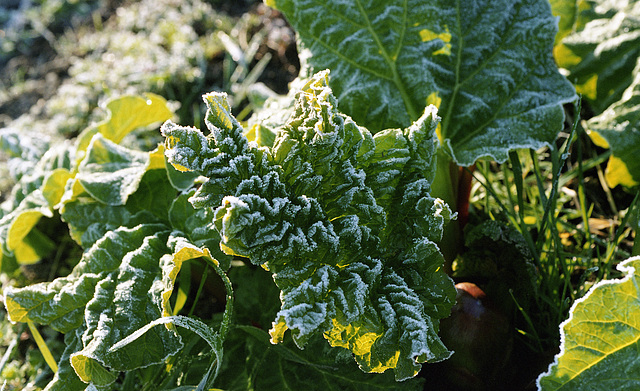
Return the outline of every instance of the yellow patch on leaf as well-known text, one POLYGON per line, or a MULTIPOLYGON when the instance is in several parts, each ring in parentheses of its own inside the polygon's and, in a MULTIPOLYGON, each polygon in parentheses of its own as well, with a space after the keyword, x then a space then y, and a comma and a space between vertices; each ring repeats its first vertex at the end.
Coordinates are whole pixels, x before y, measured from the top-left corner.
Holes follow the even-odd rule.
POLYGON ((576 92, 583 95, 587 98, 594 101, 597 97, 597 89, 598 75, 594 73, 588 80, 581 84, 576 86, 576 92))
POLYGON ((451 39, 452 37, 447 26, 445 25, 446 32, 440 33, 436 33, 428 29, 422 29, 419 33, 422 41, 424 42, 431 41, 435 39, 440 39, 444 43, 443 47, 437 50, 432 53, 434 55, 444 55, 451 56, 451 39))
POLYGON ((29 309, 25 308, 16 302, 12 297, 6 296, 5 299, 5 307, 10 321, 15 323, 20 322, 26 322, 28 319, 28 315, 29 309))
POLYGON ((288 328, 284 319, 281 317, 277 322, 273 322, 272 327, 269 332, 271 337, 270 342, 273 344, 277 344, 283 342, 284 334, 288 328))
POLYGON ((337 347, 337 346, 349 349, 357 356, 362 356, 370 354, 371 348, 375 341, 379 338, 381 334, 368 330, 362 326, 355 326, 351 324, 345 325, 339 323, 336 319, 332 319, 333 329, 332 329, 324 334, 325 338, 329 341, 332 346, 337 347))
POLYGON ((640 184, 633 178, 626 165, 622 160, 614 155, 612 155, 609 159, 605 174, 605 178, 609 186, 612 188, 618 185, 624 185, 622 186, 632 187, 640 184))
POLYGON ((602 148, 606 148, 606 149, 610 148, 609 144, 598 132, 587 129, 587 134, 596 145, 602 148))

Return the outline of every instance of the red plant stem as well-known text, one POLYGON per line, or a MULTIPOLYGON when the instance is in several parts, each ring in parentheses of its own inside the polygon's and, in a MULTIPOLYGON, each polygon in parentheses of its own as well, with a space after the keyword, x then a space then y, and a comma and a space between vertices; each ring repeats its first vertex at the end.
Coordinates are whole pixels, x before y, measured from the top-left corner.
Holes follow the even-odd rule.
POLYGON ((457 197, 457 206, 458 220, 460 227, 461 232, 469 221, 469 211, 471 187, 473 176, 473 172, 476 168, 475 164, 468 167, 459 167, 459 177, 457 197))

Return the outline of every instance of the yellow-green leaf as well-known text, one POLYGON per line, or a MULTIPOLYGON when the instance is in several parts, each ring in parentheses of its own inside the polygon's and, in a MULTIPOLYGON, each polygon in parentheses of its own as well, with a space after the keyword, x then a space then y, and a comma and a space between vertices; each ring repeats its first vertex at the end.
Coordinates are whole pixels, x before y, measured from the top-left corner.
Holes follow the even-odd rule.
POLYGON ((53 208, 60 202, 65 191, 65 187, 68 180, 75 176, 68 170, 64 168, 57 168, 46 176, 43 183, 42 192, 50 207, 53 208))
POLYGON ((547 372, 538 377, 538 388, 543 391, 564 390, 640 390, 640 361, 637 354, 640 348, 640 257, 633 257, 617 266, 620 271, 627 273, 626 277, 616 280, 605 280, 595 285, 586 296, 575 302, 570 311, 569 319, 561 325, 561 350, 547 372))
MULTIPOLYGON (((607 166, 606 179, 610 187, 614 187, 619 184, 629 187, 637 186, 640 182, 640 161, 637 156, 640 151, 640 52, 633 73, 634 78, 631 84, 625 91, 619 101, 613 104, 601 114, 590 119, 587 124, 592 140, 603 145, 600 139, 604 140, 613 152, 607 166)), ((640 36, 640 28, 638 31, 640 36)))
POLYGON ((109 112, 108 118, 102 122, 83 131, 78 138, 77 145, 78 151, 84 151, 88 147, 91 140, 95 134, 100 133, 107 139, 112 141, 118 143, 128 134, 137 128, 149 126, 155 123, 159 123, 171 118, 173 114, 167 106, 167 102, 163 97, 148 92, 144 97, 138 96, 124 96, 111 100, 106 104, 106 108, 109 112))
POLYGON ((101 386, 106 386, 116 381, 117 375, 104 368, 100 363, 93 359, 80 354, 71 355, 71 364, 75 370, 79 378, 83 381, 88 383, 91 382, 96 385, 101 386))
POLYGON ((32 264, 37 262, 52 249, 52 241, 37 231, 33 230, 36 225, 42 216, 51 217, 52 213, 47 207, 32 209, 19 212, 9 227, 7 235, 7 247, 13 254, 19 264, 32 264))
POLYGON ((218 264, 218 261, 214 259, 207 248, 200 248, 194 245, 184 238, 178 237, 170 239, 170 244, 173 248, 173 254, 164 256, 160 262, 163 273, 163 282, 164 288, 162 292, 162 310, 163 316, 176 315, 170 306, 169 300, 174 289, 175 281, 181 269, 183 262, 202 257, 215 264, 218 264))

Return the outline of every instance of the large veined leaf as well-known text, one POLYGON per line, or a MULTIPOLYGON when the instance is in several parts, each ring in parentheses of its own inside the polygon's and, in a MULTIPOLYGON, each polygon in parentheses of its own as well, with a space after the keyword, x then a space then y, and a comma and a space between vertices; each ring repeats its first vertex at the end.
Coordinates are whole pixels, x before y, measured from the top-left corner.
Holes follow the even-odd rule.
POLYGON ((618 269, 628 275, 620 280, 606 280, 597 284, 582 298, 574 303, 570 311, 569 319, 560 326, 561 334, 561 350, 547 372, 538 377, 538 388, 544 391, 561 390, 634 390, 640 388, 638 351, 640 347, 640 257, 633 257, 618 265, 618 269))
MULTIPOLYGON (((35 230, 31 228, 43 214, 50 216, 53 209, 58 209, 73 238, 86 250, 80 262, 67 277, 59 278, 52 282, 5 290, 5 305, 12 321, 41 323, 65 333, 67 347, 58 364, 58 371, 47 387, 51 390, 84 390, 88 385, 108 388, 116 379, 119 371, 129 371, 163 362, 183 346, 173 326, 152 327, 156 325, 169 323, 208 333, 202 334, 212 346, 215 354, 206 376, 200 381, 203 387, 214 378, 222 359, 222 347, 231 314, 228 309, 220 333, 214 333, 193 319, 168 317, 173 312, 169 305, 176 278, 185 260, 203 257, 214 263, 217 274, 225 274, 211 254, 218 255, 227 269, 229 258, 218 249, 219 237, 213 228, 213 211, 196 210, 186 202, 187 195, 179 196, 166 165, 163 146, 151 152, 142 152, 117 145, 111 135, 89 129, 76 145, 82 157, 64 159, 58 164, 49 164, 44 172, 50 173, 28 182, 26 190, 13 199, 24 206, 16 210, 21 213, 8 228, 11 249, 17 240, 13 230, 29 240, 35 230), (83 137, 90 142, 82 144, 83 137)), ((158 102, 142 105, 142 119, 119 117, 114 126, 126 133, 141 124, 153 120, 153 113, 143 112, 147 106, 156 107, 158 102)), ((182 188, 190 181, 179 180, 182 188)))
POLYGON ((451 213, 443 202, 430 196, 437 119, 433 105, 409 128, 384 130, 374 135, 337 111, 337 102, 327 85, 327 71, 311 78, 298 94, 292 116, 277 135, 272 148, 259 148, 244 137, 242 127, 232 115, 225 95, 213 93, 204 96, 208 109, 206 120, 210 133, 207 137, 198 129, 179 126, 169 121, 162 126, 169 161, 180 170, 191 170, 208 178, 189 200, 197 208, 215 208, 215 228, 220 233, 221 247, 226 254, 242 256, 270 271, 281 293, 282 304, 270 332, 273 343, 281 341, 289 329, 295 343, 302 348, 315 336, 323 335, 331 345, 350 349, 361 369, 369 373, 394 369, 396 379, 406 379, 416 375, 422 362, 443 360, 451 355, 437 336, 438 320, 448 315, 455 293, 451 281, 441 270, 443 259, 435 243, 451 213))
MULTIPOLYGON (((155 224, 148 224, 130 228, 120 228, 108 233, 88 250, 69 276, 49 282, 32 285, 22 288, 7 288, 4 292, 4 300, 10 320, 14 322, 24 322, 28 320, 42 324, 46 324, 63 333, 81 333, 80 340, 73 343, 81 349, 69 354, 71 364, 75 372, 82 381, 99 385, 108 385, 114 381, 118 371, 126 371, 160 362, 178 351, 182 346, 180 337, 165 327, 156 327, 126 347, 116 351, 109 350, 115 343, 162 316, 163 294, 165 289, 159 259, 169 251, 167 244, 168 232, 166 226, 155 224)), ((64 371, 59 377, 66 376, 64 371)))
POLYGON ((339 100, 341 110, 374 132, 390 127, 405 127, 418 118, 428 103, 437 104, 442 119, 440 134, 445 147, 459 165, 470 165, 480 157, 490 157, 498 161, 506 161, 508 150, 518 148, 536 148, 550 144, 561 130, 564 116, 562 104, 575 99, 575 92, 569 82, 559 73, 552 56, 552 48, 558 26, 547 0, 456 1, 392 0, 380 1, 364 0, 319 2, 311 0, 268 0, 267 4, 282 11, 298 33, 301 49, 310 51, 309 64, 314 71, 330 68, 332 72, 331 86, 339 100))
POLYGON ((164 169, 155 169, 145 172, 139 182, 136 192, 128 196, 127 203, 123 205, 111 205, 100 202, 87 193, 79 182, 73 182, 74 187, 78 188, 75 193, 73 199, 66 201, 60 209, 62 219, 67 223, 71 237, 84 248, 89 248, 106 233, 121 227, 131 228, 144 223, 157 223, 168 224, 168 218, 167 213, 177 193, 171 186, 164 169))

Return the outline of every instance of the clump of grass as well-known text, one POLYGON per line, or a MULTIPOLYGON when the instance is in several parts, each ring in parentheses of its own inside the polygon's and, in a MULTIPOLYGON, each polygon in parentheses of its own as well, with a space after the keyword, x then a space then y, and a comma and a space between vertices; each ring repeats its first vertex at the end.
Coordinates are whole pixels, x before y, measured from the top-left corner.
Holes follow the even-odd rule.
MULTIPOLYGON (((632 254, 634 226, 638 208, 638 197, 617 188, 615 197, 603 178, 601 165, 609 157, 610 151, 599 152, 593 145, 579 123, 579 118, 575 118, 554 147, 537 150, 512 152, 509 161, 503 164, 492 162, 478 162, 474 174, 475 182, 470 193, 472 213, 485 215, 492 219, 504 220, 522 235, 532 256, 536 271, 537 291, 528 307, 516 302, 516 328, 524 343, 537 353, 554 352, 559 343, 559 325, 567 316, 572 303, 584 295, 595 282, 619 276, 615 266, 632 254)), ((568 114, 580 113, 580 106, 576 105, 568 114)))

